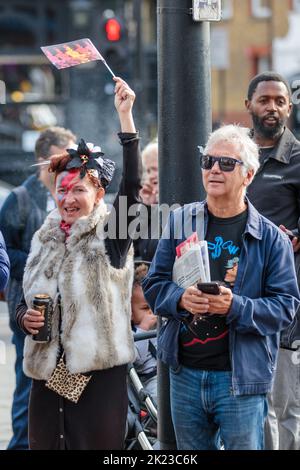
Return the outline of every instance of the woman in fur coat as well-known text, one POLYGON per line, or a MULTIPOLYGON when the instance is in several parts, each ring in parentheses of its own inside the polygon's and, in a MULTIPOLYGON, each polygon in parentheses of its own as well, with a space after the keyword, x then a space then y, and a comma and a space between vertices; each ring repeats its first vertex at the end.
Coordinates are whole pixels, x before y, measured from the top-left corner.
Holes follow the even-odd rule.
MULTIPOLYGON (((52 157, 49 166, 56 178, 56 196, 58 209, 50 213, 40 230, 34 235, 24 274, 24 297, 17 309, 17 320, 20 326, 27 334, 24 351, 24 372, 33 379, 29 408, 29 440, 31 449, 123 449, 127 411, 126 365, 135 358, 130 322, 131 314, 130 302, 133 272, 133 263, 130 236, 125 234, 122 222, 126 221, 125 229, 135 216, 120 218, 119 210, 126 196, 127 207, 139 202, 141 166, 138 145, 138 137, 133 120, 132 111, 135 94, 123 80, 115 78, 115 104, 121 124, 120 141, 123 147, 123 178, 112 211, 108 214, 103 198, 106 188, 113 176, 114 163, 102 157, 101 149, 81 140, 79 144, 64 154, 52 157), (54 302, 50 341, 42 343, 35 341, 31 335, 35 335, 44 324, 42 314, 32 308, 33 297, 38 294, 48 294, 54 302), (56 377, 58 361, 72 374, 83 374, 90 379, 76 403, 65 396, 68 392, 56 377), (53 390, 53 381, 56 389, 59 384, 59 392, 53 390), (117 234, 123 228, 122 238, 117 234)), ((78 375, 77 378, 81 384, 82 375, 78 375)))

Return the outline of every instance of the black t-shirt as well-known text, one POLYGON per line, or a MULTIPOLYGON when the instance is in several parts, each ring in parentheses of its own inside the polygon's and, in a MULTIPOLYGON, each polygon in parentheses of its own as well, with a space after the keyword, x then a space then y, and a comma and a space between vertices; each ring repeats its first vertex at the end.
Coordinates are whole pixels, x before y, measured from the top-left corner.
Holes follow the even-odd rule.
MULTIPOLYGON (((180 363, 186 366, 206 370, 231 370, 229 351, 229 332, 226 323, 226 315, 216 315, 210 314, 202 316, 202 320, 198 320, 197 324, 193 323, 188 325, 183 322, 180 330, 179 351, 180 363)), ((229 218, 220 218, 213 216, 210 212, 208 215, 208 226, 206 238, 208 245, 211 275, 212 280, 222 281, 226 286, 232 289, 235 282, 242 243, 242 235, 245 229, 248 214, 247 210, 236 216, 229 218)))

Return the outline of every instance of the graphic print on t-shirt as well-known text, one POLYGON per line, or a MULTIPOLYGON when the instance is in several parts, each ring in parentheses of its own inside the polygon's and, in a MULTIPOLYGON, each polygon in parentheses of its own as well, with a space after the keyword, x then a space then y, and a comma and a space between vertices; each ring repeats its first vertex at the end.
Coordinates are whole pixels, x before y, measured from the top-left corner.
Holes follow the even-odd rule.
MULTIPOLYGON (((180 334, 180 346, 179 351, 181 363, 186 366, 200 368, 204 370, 231 370, 229 355, 229 350, 228 337, 229 331, 226 322, 226 315, 215 314, 200 315, 200 319, 191 315, 188 321, 182 323, 180 334)), ((244 231, 247 219, 247 210, 237 216, 229 218, 218 218, 210 214, 206 238, 208 246, 211 274, 211 279, 219 281, 227 287, 233 289, 237 274, 241 248, 242 246, 242 235, 244 231)))
POLYGON ((229 259, 225 267, 226 269, 226 273, 224 279, 225 283, 229 284, 229 285, 231 288, 235 286, 234 285, 236 279, 238 267, 239 259, 239 257, 234 257, 233 259, 229 259))
POLYGON ((220 258, 223 254, 223 251, 227 252, 231 255, 232 255, 236 254, 239 250, 239 246, 235 246, 233 241, 232 240, 224 241, 223 237, 221 236, 216 236, 213 243, 208 241, 208 249, 211 251, 210 256, 212 260, 220 258))

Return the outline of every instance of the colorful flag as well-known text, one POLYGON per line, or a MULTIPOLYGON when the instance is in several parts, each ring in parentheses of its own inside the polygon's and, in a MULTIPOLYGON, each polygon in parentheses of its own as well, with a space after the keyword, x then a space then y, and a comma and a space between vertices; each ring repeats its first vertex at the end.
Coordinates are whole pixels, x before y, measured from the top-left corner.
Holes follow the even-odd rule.
POLYGON ((105 60, 100 53, 96 48, 90 39, 86 38, 64 43, 42 47, 41 48, 43 52, 54 66, 58 69, 62 69, 96 60, 101 60, 106 64, 105 60))

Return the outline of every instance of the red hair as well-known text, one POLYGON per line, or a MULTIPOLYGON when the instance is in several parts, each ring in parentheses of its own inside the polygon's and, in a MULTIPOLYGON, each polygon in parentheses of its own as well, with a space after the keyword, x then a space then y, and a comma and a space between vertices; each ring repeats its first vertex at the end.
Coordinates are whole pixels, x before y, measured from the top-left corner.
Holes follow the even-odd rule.
MULTIPOLYGON (((71 158, 68 152, 65 152, 61 154, 57 154, 50 157, 50 164, 48 170, 48 171, 52 173, 55 173, 55 180, 59 174, 65 171, 71 171, 66 169, 67 164, 71 161, 71 158)), ((98 178, 90 174, 89 170, 87 170, 87 175, 92 184, 98 189, 102 188, 101 182, 100 182, 98 178)))

